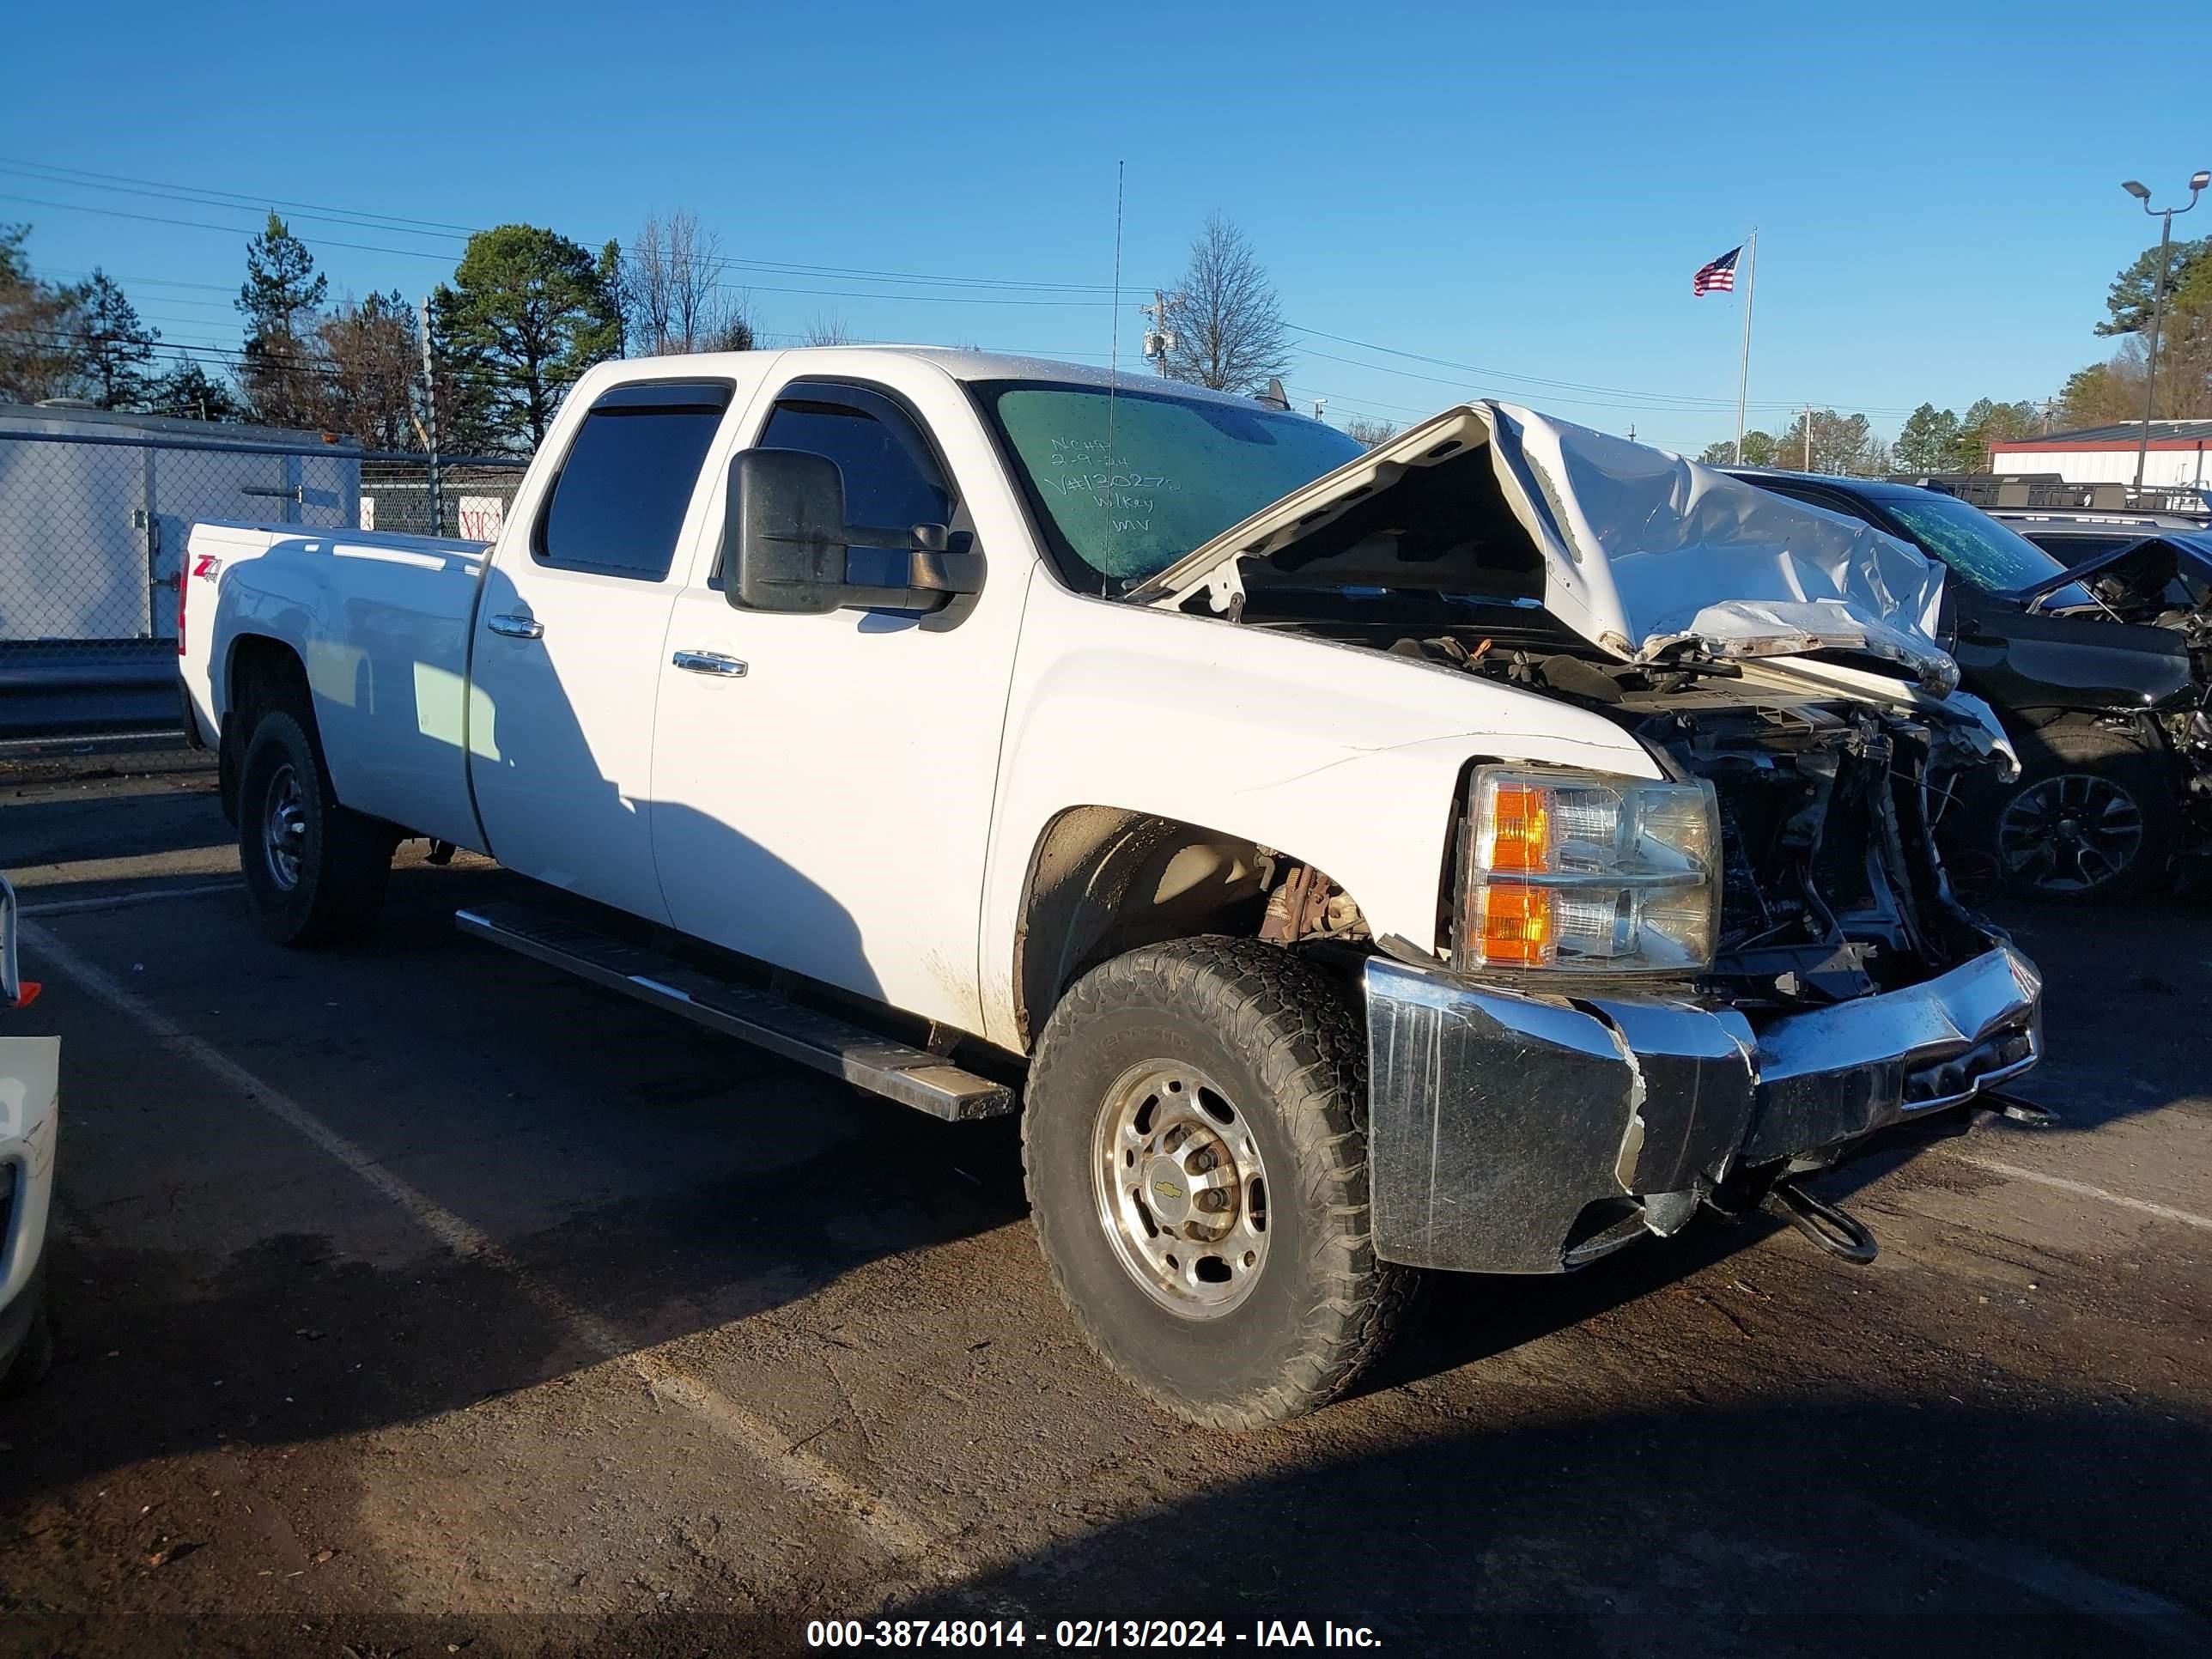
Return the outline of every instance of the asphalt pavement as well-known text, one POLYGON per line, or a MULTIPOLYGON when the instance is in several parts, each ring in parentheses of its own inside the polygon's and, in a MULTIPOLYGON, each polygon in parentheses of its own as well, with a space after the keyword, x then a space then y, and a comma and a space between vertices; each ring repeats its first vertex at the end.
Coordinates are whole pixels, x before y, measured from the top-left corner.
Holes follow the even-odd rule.
POLYGON ((1230 1652, 1340 1626, 1395 1653, 2052 1655, 2212 1651, 2212 904, 2190 897, 2116 910, 2003 913, 2048 975, 2049 1059, 2022 1091, 2063 1115, 2043 1132, 1993 1123, 1824 1178, 1881 1240, 1873 1267, 1841 1263, 1776 1221, 1711 1222, 1565 1278, 1437 1280, 1413 1330, 1356 1396, 1295 1424, 1244 1436, 1194 1430, 1152 1411, 1089 1354, 1055 1301, 1027 1225, 1012 1124, 943 1125, 458 935, 450 913, 521 886, 481 860, 433 868, 406 849, 383 928, 362 947, 299 954, 265 944, 248 915, 210 775, 121 760, 0 781, 0 864, 19 882, 39 1028, 64 1035, 64 1112, 52 1263, 60 1357, 43 1389, 0 1407, 0 1651, 11 1655, 751 1653, 804 1650, 812 1620, 1042 1647, 1127 1645, 1123 1620, 1182 1620, 1230 1652))

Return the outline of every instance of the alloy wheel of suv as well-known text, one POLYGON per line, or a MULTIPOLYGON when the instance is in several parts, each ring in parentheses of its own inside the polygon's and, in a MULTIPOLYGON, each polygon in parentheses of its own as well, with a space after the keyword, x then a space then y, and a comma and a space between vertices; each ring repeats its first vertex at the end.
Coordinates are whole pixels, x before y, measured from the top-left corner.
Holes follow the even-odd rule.
POLYGON ((1998 823, 1998 848, 2007 874, 2017 883, 2048 893, 2086 894, 2115 882, 2141 856, 2146 835, 2143 808, 2120 781, 2108 775, 2083 771, 2069 771, 2041 778, 2015 795, 2004 807, 1998 823))
POLYGON ((2133 732, 2096 721, 2062 720, 2016 737, 2023 771, 2013 783, 1990 789, 1960 822, 1960 849, 1966 862, 1983 860, 2019 896, 2058 903, 2099 903, 2138 893, 2166 869, 2180 817, 2170 757, 2133 732))

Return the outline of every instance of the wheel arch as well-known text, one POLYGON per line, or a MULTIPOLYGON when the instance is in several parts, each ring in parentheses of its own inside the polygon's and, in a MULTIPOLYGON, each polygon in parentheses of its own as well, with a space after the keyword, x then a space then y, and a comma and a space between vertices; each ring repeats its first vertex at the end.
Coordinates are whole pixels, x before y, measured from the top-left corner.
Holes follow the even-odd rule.
POLYGON ((223 700, 217 747, 220 799, 227 818, 236 823, 238 789, 246 747, 263 714, 272 708, 286 708, 295 713, 312 738, 317 737, 312 689, 303 659, 291 642, 270 635, 241 632, 231 640, 221 679, 223 700))
POLYGON ((1209 934, 1257 936, 1267 903, 1268 879, 1304 861, 1285 849, 1268 848, 1246 837, 1160 813, 1101 804, 1065 808, 1045 824, 1030 852, 1012 947, 1015 1015, 1023 1049, 1029 1051, 1060 998, 1081 975, 1106 960, 1143 945, 1209 934))

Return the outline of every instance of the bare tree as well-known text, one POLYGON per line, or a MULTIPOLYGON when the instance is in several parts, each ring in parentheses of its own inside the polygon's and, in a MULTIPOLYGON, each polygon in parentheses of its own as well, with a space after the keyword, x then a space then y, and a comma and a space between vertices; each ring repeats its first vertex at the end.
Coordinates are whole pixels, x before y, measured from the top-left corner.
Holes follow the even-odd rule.
POLYGON ((1364 447, 1372 449, 1395 435, 1401 428, 1389 420, 1355 416, 1347 420, 1345 428, 1346 434, 1364 447))
POLYGON ((854 336, 842 317, 834 313, 817 316, 803 332, 802 343, 810 346, 830 346, 854 344, 854 336))
POLYGON ((358 304, 349 300, 321 321, 316 331, 330 368, 329 415, 334 425, 369 448, 407 451, 422 446, 415 404, 420 386, 422 357, 415 311, 396 289, 387 294, 371 293, 358 304))
POLYGON ((656 216, 648 214, 629 248, 622 255, 620 271, 621 300, 629 343, 649 356, 659 353, 670 335, 673 307, 662 230, 656 216))
POLYGON ((85 292, 79 287, 60 287, 32 275, 27 246, 30 226, 0 224, 0 401, 28 403, 75 394, 81 389, 76 342, 80 331, 85 292))
POLYGON ((756 340, 744 296, 730 293, 719 278, 726 264, 719 234, 702 229, 696 215, 678 210, 663 220, 649 215, 620 262, 623 309, 634 346, 643 355, 683 354, 702 351, 750 349, 756 340))
POLYGON ((1277 296, 1258 258, 1243 234, 1224 214, 1211 214, 1191 246, 1190 263, 1170 305, 1171 343, 1165 356, 1166 373, 1173 378, 1219 390, 1248 393, 1290 372, 1292 357, 1277 296))
POLYGON ((749 296, 742 292, 726 295, 716 303, 714 320, 708 324, 700 337, 696 349, 702 351, 745 351, 756 349, 758 338, 750 314, 749 296))

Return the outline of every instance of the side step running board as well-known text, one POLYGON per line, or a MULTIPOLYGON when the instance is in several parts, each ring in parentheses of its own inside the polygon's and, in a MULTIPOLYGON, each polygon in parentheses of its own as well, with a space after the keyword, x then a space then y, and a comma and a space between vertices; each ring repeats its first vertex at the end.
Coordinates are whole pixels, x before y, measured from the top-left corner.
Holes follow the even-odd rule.
POLYGON ((584 978, 940 1118, 961 1121, 1010 1113, 1017 1104, 1012 1089, 957 1066, 943 1058, 755 988, 717 978, 657 952, 629 945, 579 925, 514 903, 497 903, 456 912, 460 930, 584 978))

